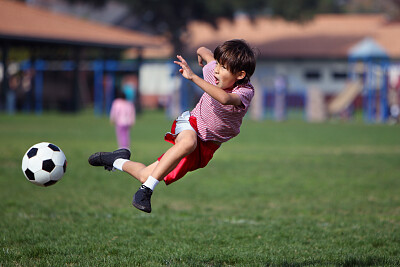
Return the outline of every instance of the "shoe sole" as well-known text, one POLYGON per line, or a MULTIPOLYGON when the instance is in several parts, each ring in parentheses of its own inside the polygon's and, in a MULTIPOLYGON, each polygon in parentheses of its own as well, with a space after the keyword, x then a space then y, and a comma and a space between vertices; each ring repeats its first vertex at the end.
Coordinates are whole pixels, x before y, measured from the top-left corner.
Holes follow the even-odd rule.
POLYGON ((136 203, 133 201, 132 204, 134 207, 142 211, 147 213, 151 213, 151 209, 149 210, 145 207, 136 203))
POLYGON ((102 161, 97 159, 102 156, 101 155, 102 152, 97 152, 93 154, 89 157, 88 161, 90 165, 95 166, 103 166, 100 162, 102 161), (96 163, 99 162, 98 164, 96 163))

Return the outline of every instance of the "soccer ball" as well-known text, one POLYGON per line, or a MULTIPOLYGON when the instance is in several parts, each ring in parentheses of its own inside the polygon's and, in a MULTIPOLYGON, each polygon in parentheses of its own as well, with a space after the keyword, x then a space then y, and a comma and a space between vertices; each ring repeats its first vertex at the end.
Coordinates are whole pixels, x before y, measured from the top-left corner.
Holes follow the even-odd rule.
POLYGON ((46 187, 54 184, 61 179, 66 171, 67 161, 65 156, 61 149, 57 146, 53 144, 47 142, 43 142, 34 145, 28 149, 23 157, 22 162, 22 170, 26 178, 31 182, 37 185, 46 187))

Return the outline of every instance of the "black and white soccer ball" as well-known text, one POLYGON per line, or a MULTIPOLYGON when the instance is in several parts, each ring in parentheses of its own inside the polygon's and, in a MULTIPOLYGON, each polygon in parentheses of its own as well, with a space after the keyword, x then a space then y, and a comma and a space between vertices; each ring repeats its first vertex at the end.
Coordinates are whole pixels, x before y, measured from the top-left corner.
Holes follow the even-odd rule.
POLYGON ((57 146, 51 143, 45 142, 40 143, 36 144, 29 148, 23 157, 22 162, 22 170, 26 178, 31 182, 37 185, 46 187, 54 184, 62 178, 66 171, 67 161, 65 156, 62 150, 57 146))

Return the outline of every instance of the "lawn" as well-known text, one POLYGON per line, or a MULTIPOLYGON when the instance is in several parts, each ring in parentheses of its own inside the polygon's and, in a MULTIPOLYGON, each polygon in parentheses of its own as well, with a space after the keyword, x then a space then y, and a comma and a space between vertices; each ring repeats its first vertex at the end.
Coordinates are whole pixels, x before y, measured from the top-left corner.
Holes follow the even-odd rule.
MULTIPOLYGON (((0 115, 0 266, 258 266, 400 266, 400 126, 367 124, 358 121, 309 124, 297 119, 283 122, 245 120, 240 135, 224 145, 206 168, 194 172, 168 187, 160 183, 152 197, 153 213, 146 214, 132 207, 131 200, 140 184, 126 173, 105 171, 88 165, 87 158, 91 153, 101 150, 114 150, 116 146, 114 130, 105 116, 96 118, 91 111, 78 114, 45 113, 41 116, 22 114, 12 116, 0 115), (68 160, 67 172, 61 181, 51 187, 43 188, 27 182, 21 170, 22 156, 31 145, 43 141, 53 142, 63 150, 68 160)), ((140 115, 132 133, 133 158, 145 163, 152 163, 170 145, 162 140, 171 123, 161 112, 146 112, 140 115)))

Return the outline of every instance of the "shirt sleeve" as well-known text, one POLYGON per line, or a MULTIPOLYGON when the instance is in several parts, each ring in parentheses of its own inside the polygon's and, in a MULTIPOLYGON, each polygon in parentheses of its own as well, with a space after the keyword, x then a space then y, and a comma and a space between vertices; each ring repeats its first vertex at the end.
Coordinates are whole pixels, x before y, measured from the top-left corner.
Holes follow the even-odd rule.
POLYGON ((233 93, 238 94, 241 100, 243 109, 247 109, 249 106, 252 99, 254 95, 254 90, 253 88, 245 87, 238 87, 234 89, 233 93))
POLYGON ((214 72, 216 64, 216 62, 217 61, 213 60, 203 67, 203 76, 204 80, 214 85, 216 85, 216 81, 214 76, 214 72))

